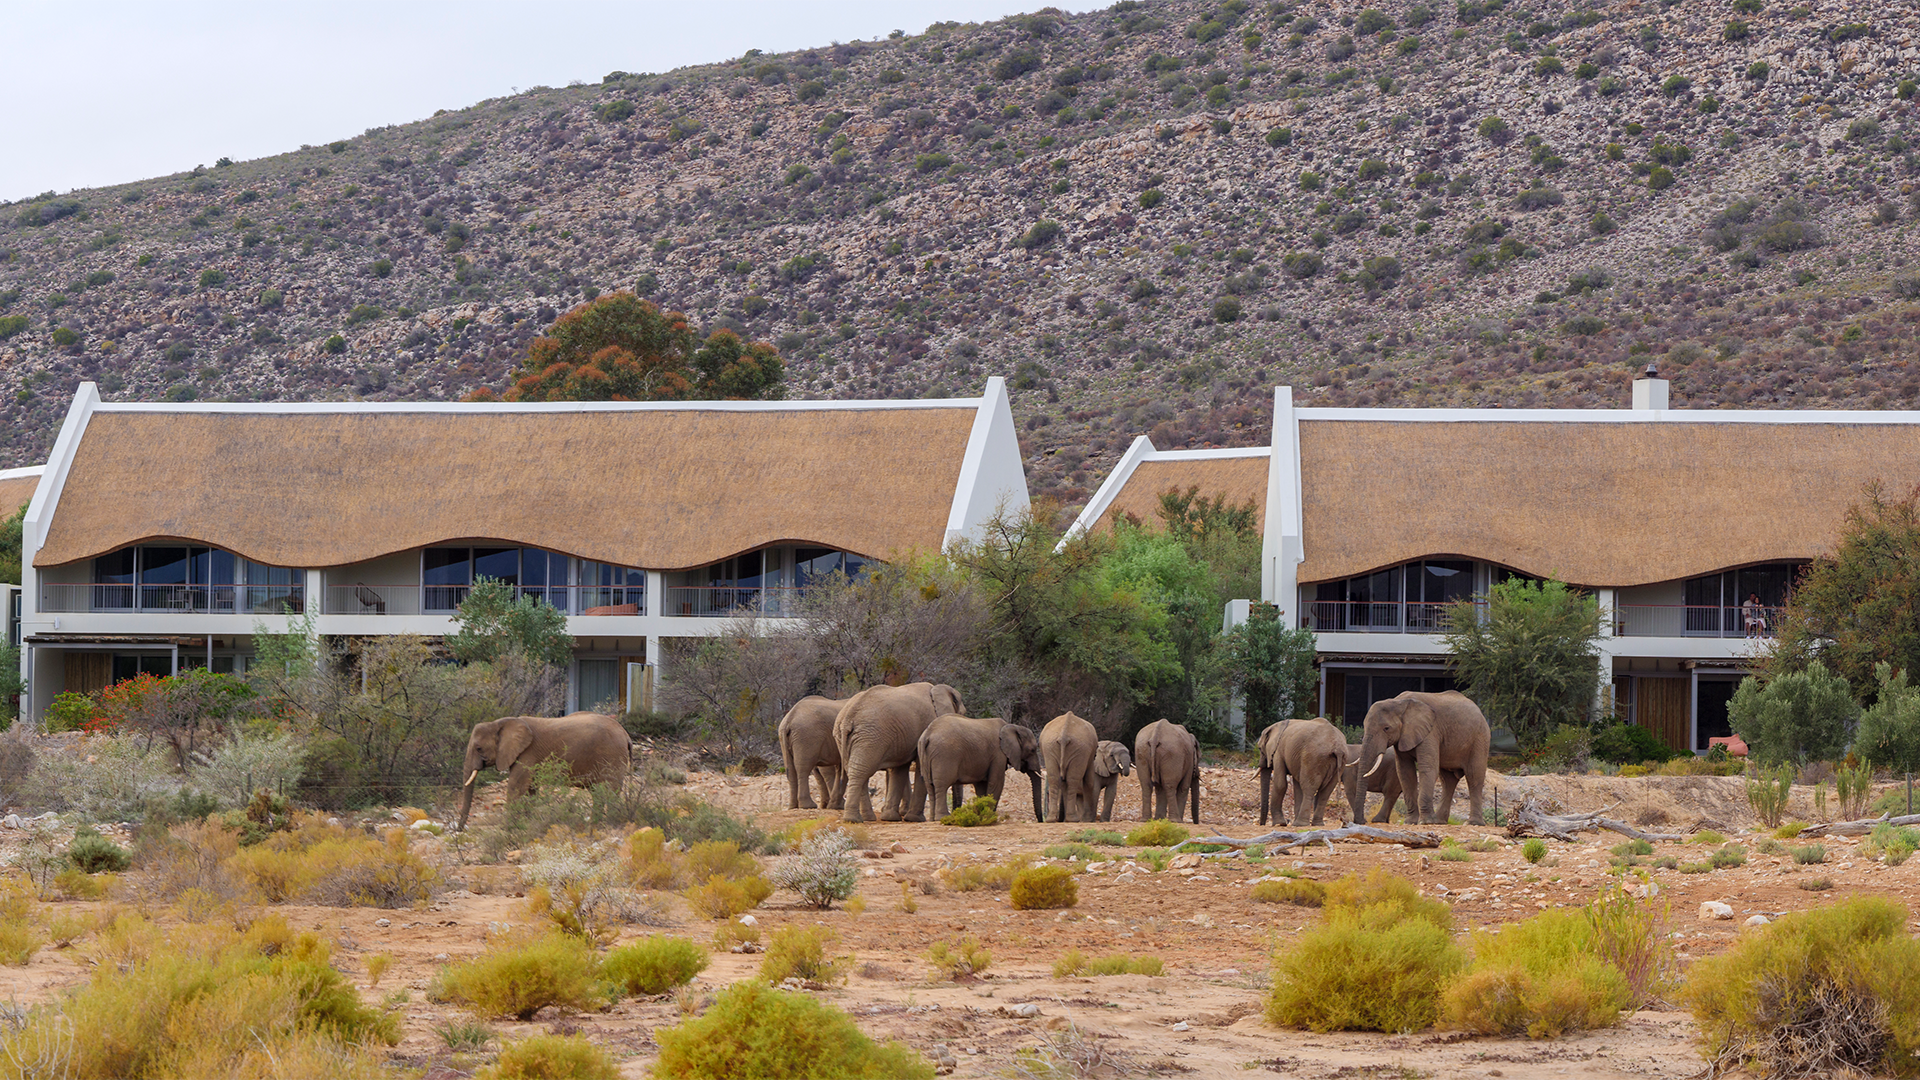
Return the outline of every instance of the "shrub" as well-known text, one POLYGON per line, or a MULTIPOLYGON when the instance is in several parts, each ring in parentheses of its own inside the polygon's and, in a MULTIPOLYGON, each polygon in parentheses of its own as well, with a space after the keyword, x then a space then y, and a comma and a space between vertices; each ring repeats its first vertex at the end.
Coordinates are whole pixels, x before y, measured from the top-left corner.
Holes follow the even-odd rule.
POLYGON ((1547 853, 1547 847, 1544 841, 1538 838, 1529 838, 1523 846, 1522 853, 1527 862, 1537 864, 1543 860, 1547 853))
POLYGON ((1516 206, 1523 210, 1533 210, 1562 205, 1565 197, 1556 189, 1544 186, 1536 186, 1522 191, 1516 198, 1516 206))
POLYGON ((874 1077, 931 1080, 934 1068, 913 1051, 897 1043, 877 1044, 863 1034, 843 1012, 801 994, 787 993, 750 981, 735 984, 719 995, 713 1006, 698 1018, 654 1033, 661 1052, 653 1075, 682 1080, 730 1080, 735 1077, 774 1076, 800 1078, 874 1077))
POLYGON ((1751 677, 1743 679, 1728 706, 1731 726, 1749 746, 1752 759, 1762 766, 1841 758, 1845 752, 1848 735, 1861 713, 1846 679, 1816 660, 1803 671, 1780 674, 1764 685, 1751 677))
POLYGON ((1790 852, 1796 864, 1803 865, 1811 865, 1826 862, 1826 850, 1823 845, 1813 844, 1805 846, 1791 848, 1790 852))
POLYGON ((846 833, 836 830, 820 830, 803 842, 798 853, 784 858, 772 871, 772 885, 799 893, 803 901, 816 908, 829 909, 833 902, 850 898, 858 887, 860 858, 852 854, 853 841, 846 833))
POLYGON ((1063 230, 1059 223, 1049 220, 1042 220, 1031 227, 1013 242, 1015 246, 1028 250, 1033 250, 1044 246, 1060 236, 1063 230))
POLYGON ((1010 888, 1010 901, 1013 908, 1019 910, 1069 908, 1078 904, 1078 884, 1072 872, 1065 867, 1055 866, 1041 866, 1020 871, 1013 878, 1010 888))
POLYGON ((1230 296, 1218 298, 1212 307, 1211 314, 1214 321, 1220 323, 1229 323, 1237 321, 1244 312, 1241 303, 1236 297, 1230 296))
POLYGON ((508 1044, 501 1052, 494 1064, 475 1073, 475 1080, 618 1080, 621 1071, 612 1056, 582 1035, 543 1034, 531 1036, 508 1044))
POLYGON ((1482 1034, 1527 1035, 1533 1038, 1556 1037, 1566 1032, 1613 1026, 1632 1003, 1632 994, 1622 974, 1593 953, 1593 927, 1583 911, 1547 911, 1494 933, 1475 932, 1473 964, 1446 993, 1444 1005, 1448 1025, 1482 1034))
POLYGON ((944 941, 935 942, 929 950, 928 957, 935 978, 951 980, 969 976, 985 970, 991 965, 991 954, 976 937, 969 935, 957 942, 950 944, 944 941))
POLYGON ((785 926, 776 931, 768 942, 760 970, 761 979, 777 984, 789 978, 794 978, 828 984, 843 981, 852 962, 852 956, 831 958, 826 954, 840 943, 838 934, 830 928, 819 926, 785 926))
POLYGON ((1644 840, 1630 840, 1612 848, 1611 853, 1616 856, 1624 857, 1652 855, 1653 851, 1652 845, 1644 840))
POLYGON ((1726 838, 1719 832, 1709 829, 1705 829, 1693 834, 1689 842, 1708 846, 1723 844, 1726 838))
POLYGON ((1726 869, 1741 866, 1747 863, 1745 849, 1732 845, 1728 845, 1716 850, 1709 858, 1710 865, 1715 869, 1726 869))
POLYGON ((1071 842, 1066 844, 1052 845, 1044 849, 1041 854, 1044 858, 1066 860, 1105 861, 1110 857, 1083 843, 1071 842))
POLYGON ((1446 841, 1434 857, 1439 861, 1457 861, 1464 862, 1472 860, 1472 854, 1466 848, 1451 841, 1446 841))
POLYGON ((1083 828, 1070 833, 1066 838, 1069 843, 1103 846, 1124 846, 1126 842, 1124 835, 1115 831, 1096 828, 1083 828))
POLYGON ((1157 956, 1131 957, 1121 953, 1093 959, 1085 963, 1083 974, 1094 977, 1135 974, 1157 977, 1164 974, 1164 964, 1157 956))
POLYGON ((1770 773, 1764 771, 1746 781, 1746 798, 1756 814, 1767 827, 1774 827, 1780 824, 1787 807, 1795 771, 1792 765, 1783 765, 1770 773))
POLYGON ((717 920, 733 918, 756 907, 772 894, 773 886, 764 878, 757 875, 739 880, 731 880, 719 875, 712 875, 706 884, 688 888, 681 895, 700 917, 717 920))
POLYGON ((324 352, 337 355, 345 352, 347 347, 345 339, 337 333, 330 336, 323 341, 321 347, 324 352))
POLYGON ((710 960, 706 951, 687 939, 665 936, 650 936, 611 951, 602 961, 602 972, 608 980, 631 994, 655 995, 687 983, 708 966, 710 960))
POLYGON ((1317 881, 1301 878, 1264 881, 1254 885, 1249 895, 1254 902, 1271 903, 1286 903, 1300 906, 1319 907, 1325 902, 1327 891, 1325 885, 1317 881))
POLYGON ((1363 911, 1378 909, 1391 911, 1395 918, 1424 920, 1444 930, 1451 929, 1451 909, 1445 902, 1422 897, 1417 886, 1407 879, 1376 868, 1364 876, 1347 875, 1328 884, 1324 907, 1363 911))
POLYGON ((226 868, 239 882, 251 886, 269 904, 298 900, 329 906, 409 907, 426 903, 443 884, 438 870, 410 849, 408 830, 392 828, 381 839, 325 823, 316 815, 308 815, 291 831, 274 833, 262 842, 241 850, 226 860, 226 868))
POLYGON ((977 827, 997 824, 996 800, 990 795, 977 796, 940 819, 940 824, 961 827, 977 827))
POLYGON ((1720 954, 1695 962, 1681 993, 1707 1043, 1707 1056, 1715 1072, 1750 1064, 1769 1075, 1832 1075, 1854 1070, 1878 1074, 1901 1071, 1920 1047, 1920 987, 1907 975, 1920 961, 1920 942, 1904 934, 1905 909, 1890 899, 1859 897, 1805 912, 1788 914, 1720 954))
POLYGON ((1273 983, 1266 1009, 1267 1019, 1275 1025, 1307 1028, 1314 1031, 1361 1030, 1401 1033, 1430 1027, 1438 1014, 1441 993, 1462 965, 1463 957, 1446 930, 1423 918, 1406 918, 1390 903, 1357 908, 1331 905, 1323 911, 1322 924, 1274 955, 1273 983))
POLYGON ((483 1016, 509 1015, 528 1021, 538 1009, 552 1005, 584 1010, 600 1003, 594 984, 597 967, 592 949, 580 938, 555 932, 529 940, 504 942, 479 957, 444 968, 437 981, 436 995, 442 999, 466 1005, 483 1016))
POLYGON ((1282 257, 1282 269, 1288 276, 1298 279, 1306 279, 1315 276, 1324 267, 1323 258, 1318 252, 1291 252, 1282 257))
POLYGON ((198 279, 201 288, 212 288, 224 284, 228 279, 226 272, 216 269, 208 269, 201 272, 198 279))
POLYGON ((1188 829, 1176 823, 1164 820, 1154 820, 1137 825, 1126 834, 1126 846, 1143 847, 1169 847, 1184 842, 1191 835, 1188 829))
POLYGON ((998 864, 984 864, 978 863, 952 867, 942 871, 941 876, 950 888, 958 892, 966 892, 984 889, 1008 889, 1016 875, 1030 867, 1033 861, 1030 856, 1018 855, 998 864))
POLYGON ((131 856, 128 851, 104 837, 91 827, 83 825, 76 829, 74 837, 68 849, 67 858, 73 867, 87 874, 124 871, 131 865, 131 856))
POLYGON ((1867 847, 1869 854, 1875 854, 1884 859, 1887 865, 1902 865, 1920 846, 1920 831, 1908 826, 1896 826, 1883 822, 1875 826, 1869 837, 1867 847))
POLYGON ((1600 760, 1617 764, 1654 761, 1663 763, 1673 758, 1676 754, 1648 729, 1634 724, 1614 724, 1595 733, 1591 742, 1591 755, 1600 760))

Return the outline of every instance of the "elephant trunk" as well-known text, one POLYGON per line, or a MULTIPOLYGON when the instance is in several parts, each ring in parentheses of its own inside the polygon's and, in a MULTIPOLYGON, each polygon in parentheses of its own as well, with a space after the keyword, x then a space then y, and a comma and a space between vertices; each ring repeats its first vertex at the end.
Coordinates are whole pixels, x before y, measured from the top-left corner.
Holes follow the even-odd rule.
POLYGON ((471 774, 463 788, 463 792, 457 831, 464 831, 467 823, 473 799, 477 772, 471 774))
POLYGON ((1028 773, 1031 787, 1033 812, 1036 822, 1045 822, 1045 810, 1041 776, 1039 771, 1028 773))

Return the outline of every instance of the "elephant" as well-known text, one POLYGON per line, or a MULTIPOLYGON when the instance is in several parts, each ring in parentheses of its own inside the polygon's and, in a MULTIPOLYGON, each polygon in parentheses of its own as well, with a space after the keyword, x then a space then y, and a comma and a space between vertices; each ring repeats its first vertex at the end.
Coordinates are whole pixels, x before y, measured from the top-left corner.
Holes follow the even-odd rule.
POLYGON ((1162 819, 1179 820, 1183 803, 1190 801, 1193 823, 1200 823, 1199 772, 1199 753, 1197 739, 1181 725, 1162 719, 1142 728, 1135 740, 1134 761, 1141 789, 1141 820, 1162 819))
POLYGON ((1108 740, 1098 742, 1095 757, 1095 775, 1098 788, 1098 806, 1097 821, 1111 821, 1117 797, 1118 782, 1121 777, 1131 775, 1133 768, 1133 760, 1130 752, 1124 744, 1108 740))
POLYGON ((1091 723, 1069 711, 1053 719, 1040 731, 1039 742, 1044 764, 1046 817, 1054 821, 1094 821, 1097 784, 1095 769, 1099 738, 1091 723))
POLYGON ((846 701, 814 695, 798 700, 780 721, 777 731, 789 788, 789 809, 842 809, 844 805, 844 773, 841 756, 833 735, 834 721, 846 701), (817 776, 822 791, 820 804, 817 808, 811 795, 811 782, 817 776))
POLYGON ((1491 732, 1484 714, 1472 701, 1456 691, 1433 693, 1407 691, 1391 699, 1375 702, 1366 713, 1361 757, 1370 765, 1362 776, 1368 780, 1385 765, 1389 749, 1395 753, 1401 793, 1408 801, 1409 817, 1421 824, 1444 824, 1449 820, 1452 801, 1459 780, 1464 776, 1468 784, 1471 807, 1470 825, 1483 825, 1483 792, 1491 732), (1441 789, 1435 806, 1436 785, 1441 789))
POLYGON ((1269 740, 1264 732, 1262 739, 1263 771, 1267 769, 1267 744, 1271 741, 1274 745, 1271 768, 1277 775, 1273 784, 1271 807, 1274 824, 1281 824, 1282 801, 1290 779, 1293 783, 1294 804, 1293 823, 1295 827, 1324 825, 1326 807, 1334 791, 1341 783, 1343 768, 1358 760, 1357 754, 1349 756, 1344 734, 1332 722, 1322 719, 1287 721, 1275 738, 1269 740), (1312 805, 1311 820, 1307 811, 1309 799, 1312 805))
POLYGON ((1041 789, 1042 765, 1038 737, 1029 728, 994 717, 976 718, 945 714, 935 719, 921 736, 918 745, 918 771, 931 799, 930 819, 937 820, 948 814, 948 793, 951 788, 955 809, 960 804, 963 784, 973 784, 977 795, 991 795, 1001 809, 1006 770, 1010 768, 1026 774, 1031 786, 1033 812, 1037 821, 1043 820, 1044 806, 1041 789))
POLYGON ((1273 821, 1277 824, 1283 820, 1281 809, 1285 786, 1285 773, 1281 777, 1281 786, 1278 792, 1271 790, 1273 774, 1278 765, 1281 739, 1292 720, 1282 720, 1270 725, 1262 730, 1256 741, 1259 758, 1260 803, 1259 824, 1264 825, 1268 823, 1270 809, 1273 821))
POLYGON ((917 762, 919 739, 936 717, 949 714, 965 715, 965 706, 957 690, 948 685, 917 682, 899 686, 882 685, 868 688, 848 699, 835 718, 833 735, 845 769, 843 820, 852 822, 880 820, 923 821, 925 799, 924 776, 910 781, 909 771, 917 762), (874 773, 886 770, 890 781, 883 811, 876 816, 868 784, 874 773))
POLYGON ((490 764, 508 775, 507 797, 510 801, 524 795, 531 785, 533 765, 555 759, 567 762, 573 782, 582 785, 622 781, 631 771, 631 738, 617 719, 601 713, 578 712, 557 718, 513 716, 476 724, 470 733, 463 763, 468 772, 464 783, 458 828, 464 830, 470 812, 478 771, 490 764))
POLYGON ((1347 756, 1351 763, 1343 769, 1343 781, 1354 823, 1364 822, 1367 792, 1383 793, 1384 801, 1381 811, 1371 820, 1376 823, 1389 822, 1393 805, 1401 794, 1396 756, 1389 750, 1389 759, 1380 770, 1370 777, 1361 777, 1362 749, 1361 744, 1347 743, 1347 756))

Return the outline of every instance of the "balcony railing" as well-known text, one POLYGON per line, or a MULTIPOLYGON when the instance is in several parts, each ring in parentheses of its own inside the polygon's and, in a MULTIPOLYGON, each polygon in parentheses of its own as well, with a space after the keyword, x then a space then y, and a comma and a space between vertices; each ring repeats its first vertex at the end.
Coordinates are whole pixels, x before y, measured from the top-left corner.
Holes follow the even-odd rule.
MULTIPOLYGON (((471 591, 470 586, 397 586, 356 584, 325 587, 325 613, 344 615, 432 615, 451 614, 471 591)), ((645 588, 565 587, 546 588, 522 587, 514 590, 516 597, 531 597, 566 613, 589 616, 608 615, 637 615, 645 613, 645 588)))
POLYGON ((1446 630, 1452 609, 1458 605, 1451 603, 1410 602, 1358 602, 1321 601, 1307 603, 1303 626, 1321 632, 1398 633, 1440 634, 1446 630))
POLYGON ((1761 606, 1749 609, 1742 605, 1618 605, 1613 610, 1615 636, 1632 637, 1712 637, 1729 638, 1774 636, 1785 609, 1781 607, 1761 606))
POLYGON ((40 594, 40 611, 61 613, 112 612, 165 613, 262 614, 301 613, 304 607, 302 585, 183 585, 43 583, 40 594))
POLYGON ((726 617, 738 614, 748 614, 771 617, 790 617, 797 614, 797 602, 805 589, 792 587, 667 586, 665 592, 664 615, 686 617, 726 617))

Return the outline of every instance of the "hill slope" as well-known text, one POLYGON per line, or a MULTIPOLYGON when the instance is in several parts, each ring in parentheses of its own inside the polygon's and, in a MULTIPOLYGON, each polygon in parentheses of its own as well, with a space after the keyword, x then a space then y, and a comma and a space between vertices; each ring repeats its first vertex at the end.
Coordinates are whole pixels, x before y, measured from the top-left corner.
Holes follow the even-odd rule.
POLYGON ((277 157, 10 205, 0 211, 0 466, 42 460, 74 384, 97 378, 113 398, 445 398, 501 381, 546 321, 599 289, 636 288, 704 326, 730 325, 779 345, 797 397, 966 393, 990 373, 1012 375, 1036 490, 1076 504, 1137 431, 1165 446, 1262 442, 1271 385, 1290 381, 1307 404, 1619 406, 1632 373, 1653 358, 1675 381, 1676 407, 1911 405, 1920 386, 1907 364, 1919 326, 1912 76, 1920 69, 1920 10, 1828 0, 1575 0, 1261 4, 1131 3, 1077 17, 1051 11, 905 37, 526 93, 277 157))

